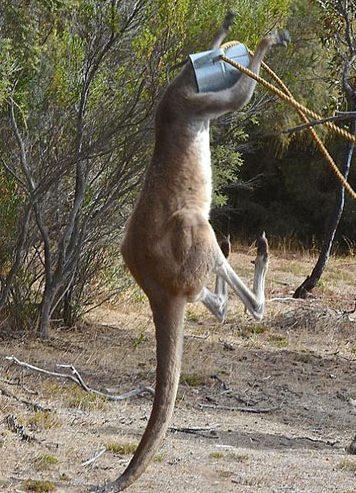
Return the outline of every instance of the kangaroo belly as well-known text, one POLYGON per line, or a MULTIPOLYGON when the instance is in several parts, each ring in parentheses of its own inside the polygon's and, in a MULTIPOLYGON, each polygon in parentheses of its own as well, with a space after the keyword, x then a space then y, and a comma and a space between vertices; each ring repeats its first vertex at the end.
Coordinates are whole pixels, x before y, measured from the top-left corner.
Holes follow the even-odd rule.
POLYGON ((167 286, 177 292, 182 292, 189 297, 197 295, 206 283, 207 278, 213 267, 214 263, 214 234, 208 221, 200 212, 190 211, 182 211, 173 215, 167 228, 167 232, 162 241, 163 250, 158 250, 157 267, 158 265, 157 274, 167 282, 167 286), (167 252, 171 253, 167 257, 167 252))

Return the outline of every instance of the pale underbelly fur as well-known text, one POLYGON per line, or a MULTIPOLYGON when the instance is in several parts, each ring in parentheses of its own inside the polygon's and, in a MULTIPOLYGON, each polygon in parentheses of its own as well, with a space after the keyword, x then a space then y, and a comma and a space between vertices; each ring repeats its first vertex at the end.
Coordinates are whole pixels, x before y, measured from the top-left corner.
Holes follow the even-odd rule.
POLYGON ((201 191, 202 213, 207 220, 209 218, 212 196, 212 176, 211 161, 210 144, 209 127, 197 133, 194 143, 196 149, 195 154, 197 166, 197 171, 201 177, 201 191))

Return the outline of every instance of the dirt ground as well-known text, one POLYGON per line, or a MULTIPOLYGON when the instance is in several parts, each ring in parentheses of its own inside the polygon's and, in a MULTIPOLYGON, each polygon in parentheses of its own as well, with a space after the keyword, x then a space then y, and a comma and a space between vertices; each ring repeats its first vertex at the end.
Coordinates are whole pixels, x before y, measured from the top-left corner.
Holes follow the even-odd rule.
MULTIPOLYGON (((356 432, 356 356, 355 313, 351 313, 356 295, 356 261, 354 257, 332 259, 327 272, 313 299, 305 301, 285 300, 309 271, 314 260, 311 256, 278 252, 272 257, 267 285, 268 308, 265 321, 258 323, 245 314, 241 305, 232 294, 228 319, 223 325, 216 322, 202 306, 188 306, 183 371, 172 426, 161 449, 145 474, 128 491, 132 492, 217 493, 223 492, 260 493, 356 493, 356 456, 345 451, 356 432), (190 427, 190 434, 181 429, 190 427)), ((50 370, 61 371, 56 364, 73 364, 91 387, 120 394, 143 385, 154 386, 155 352, 153 327, 146 299, 134 288, 119 303, 95 309, 83 325, 72 330, 53 329, 51 339, 45 344, 33 338, 11 340, 4 336, 0 342, 0 491, 12 493, 26 491, 86 492, 93 485, 115 478, 124 468, 147 423, 152 401, 150 393, 115 403, 86 393, 73 383, 25 370, 5 360, 5 356, 13 355, 21 360, 50 370), (15 400, 14 396, 50 409, 45 411, 15 400), (82 464, 106 448, 92 464, 82 464)), ((232 257, 233 265, 247 283, 251 283, 253 254, 246 251, 232 257)))

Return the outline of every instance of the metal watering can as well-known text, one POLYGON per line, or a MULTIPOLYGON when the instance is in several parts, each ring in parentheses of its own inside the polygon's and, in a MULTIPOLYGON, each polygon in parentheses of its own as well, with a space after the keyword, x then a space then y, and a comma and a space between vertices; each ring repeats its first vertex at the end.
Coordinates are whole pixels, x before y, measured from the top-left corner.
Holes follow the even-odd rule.
POLYGON ((245 67, 249 66, 250 58, 246 46, 242 44, 237 44, 224 50, 223 48, 198 53, 189 55, 194 71, 199 92, 214 92, 223 90, 228 88, 236 83, 242 74, 239 70, 221 60, 219 56, 224 55, 232 59, 245 67))

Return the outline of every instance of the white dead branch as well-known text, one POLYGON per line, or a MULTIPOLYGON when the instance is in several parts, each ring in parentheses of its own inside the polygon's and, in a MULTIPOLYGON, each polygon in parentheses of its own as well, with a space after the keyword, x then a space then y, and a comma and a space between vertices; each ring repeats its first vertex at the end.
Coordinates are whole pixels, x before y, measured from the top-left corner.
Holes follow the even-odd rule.
POLYGON ((114 395, 91 388, 85 382, 80 374, 74 366, 70 364, 64 364, 56 365, 60 368, 64 368, 70 370, 70 373, 58 372, 48 370, 36 366, 26 362, 21 361, 14 356, 6 356, 5 359, 10 362, 26 369, 46 375, 55 377, 61 379, 70 380, 82 388, 86 392, 95 394, 105 398, 111 401, 121 401, 136 396, 146 394, 154 395, 154 390, 148 386, 143 386, 120 395, 114 395))

